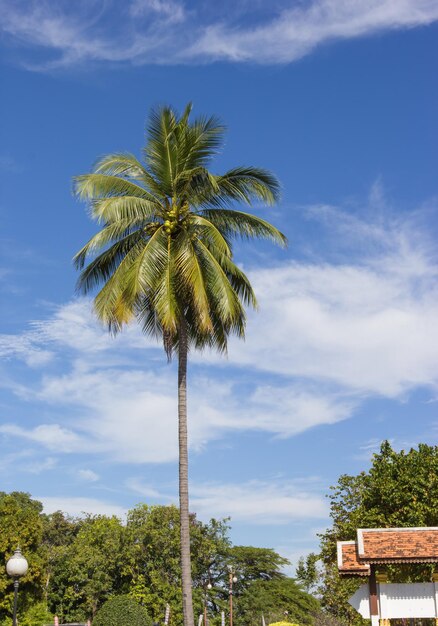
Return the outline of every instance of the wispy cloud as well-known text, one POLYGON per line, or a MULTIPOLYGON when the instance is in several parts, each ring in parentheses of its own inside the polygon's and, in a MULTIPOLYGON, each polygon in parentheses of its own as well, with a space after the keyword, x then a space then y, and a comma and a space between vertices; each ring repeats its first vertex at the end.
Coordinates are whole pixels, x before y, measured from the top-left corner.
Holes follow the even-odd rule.
MULTIPOLYGON (((322 489, 319 481, 280 481, 273 479, 268 481, 255 480, 242 483, 192 483, 190 487, 191 495, 191 505, 199 517, 203 519, 231 517, 232 522, 245 522, 253 524, 268 524, 281 525, 304 519, 327 519, 328 511, 327 503, 321 493, 322 489)), ((176 501, 176 492, 169 495, 159 492, 148 485, 137 479, 129 479, 126 486, 132 491, 155 501, 176 501)))
POLYGON ((73 432, 56 424, 43 424, 29 430, 13 424, 5 424, 0 426, 0 434, 13 437, 18 437, 23 438, 35 443, 41 444, 51 450, 58 452, 69 452, 78 451, 82 448, 79 436, 73 432))
MULTIPOLYGON (((246 343, 232 340, 227 361, 213 354, 192 355, 190 402, 190 440, 192 451, 201 451, 213 441, 237 432, 256 431, 279 437, 289 437, 318 426, 333 424, 350 417, 365 399, 380 397, 402 400, 414 389, 429 389, 435 398, 438 379, 438 317, 437 258, 427 235, 415 225, 414 217, 363 219, 345 214, 338 208, 324 205, 309 208, 313 218, 328 222, 332 234, 337 227, 355 249, 355 256, 347 255, 348 262, 323 261, 290 262, 274 268, 248 270, 260 302, 260 311, 249 319, 246 343)), ((57 308, 50 318, 34 324, 28 333, 3 337, 4 354, 11 359, 21 359, 30 366, 35 353, 50 354, 32 373, 33 381, 23 386, 12 368, 3 383, 25 403, 44 407, 47 419, 37 425, 5 423, 0 428, 3 437, 19 437, 52 453, 57 450, 67 453, 90 452, 120 463, 168 463, 177 459, 178 452, 174 418, 176 411, 173 369, 165 364, 161 345, 146 339, 134 325, 114 340, 94 321, 89 300, 77 300, 57 308)), ((374 205, 385 201, 376 187, 372 193, 374 205)))
MULTIPOLYGON (((0 426, 0 435, 24 439, 36 443, 49 450, 67 453, 82 453, 86 452, 108 456, 115 462, 130 463, 161 463, 175 461, 178 457, 177 433, 175 427, 176 403, 173 372, 164 366, 150 370, 91 367, 84 364, 63 375, 46 375, 39 381, 34 390, 28 388, 26 399, 53 409, 55 421, 59 412, 63 414, 62 423, 42 424, 32 429, 8 423, 0 426)), ((190 443, 192 450, 201 451, 212 441, 224 437, 227 433, 242 431, 259 431, 283 437, 291 436, 321 424, 332 424, 351 415, 355 404, 353 400, 290 381, 288 386, 255 384, 242 398, 237 373, 233 383, 195 373, 192 378, 191 394, 190 443)))
POLYGON ((416 228, 413 217, 380 220, 373 223, 347 215, 332 207, 317 208, 329 222, 331 231, 338 229, 355 249, 353 262, 290 263, 274 270, 260 270, 250 274, 261 304, 261 312, 250 319, 247 344, 232 343, 229 357, 245 366, 250 365, 284 374, 329 382, 359 394, 376 394, 391 398, 400 397, 417 387, 435 388, 438 381, 438 331, 434 321, 438 313, 438 266, 433 241, 420 229, 416 228), (270 327, 269 336, 265 331, 268 319, 270 327))
POLYGON ((255 28, 247 29, 241 27, 233 28, 225 23, 208 26, 202 37, 187 52, 188 57, 204 56, 215 59, 219 58, 234 61, 253 61, 265 63, 286 63, 294 61, 308 54, 321 44, 339 39, 349 39, 384 31, 418 26, 428 24, 438 19, 438 7, 435 0, 357 0, 353 2, 348 0, 315 0, 307 3, 288 3, 278 17, 255 28))
POLYGON ((380 32, 428 25, 438 19, 438 7, 435 0, 311 0, 304 2, 281 0, 272 4, 270 10, 253 3, 224 2, 213 10, 203 3, 189 9, 180 0, 132 0, 126 4, 110 0, 77 1, 73 4, 64 0, 45 2, 38 0, 21 0, 11 3, 6 0, 0 0, 2 12, 2 29, 8 40, 23 47, 23 63, 34 69, 50 69, 94 62, 147 64, 152 63, 202 63, 220 60, 235 62, 278 63, 292 62, 310 53, 321 44, 342 39, 351 39, 380 32), (47 54, 45 59, 37 63, 25 55, 29 47, 37 47, 47 54))
POLYGON ((62 511, 67 514, 73 516, 81 517, 85 514, 103 515, 116 516, 124 520, 127 512, 124 508, 116 504, 93 498, 77 497, 68 497, 42 496, 36 495, 35 499, 43 503, 45 513, 49 514, 58 511, 62 511))
POLYGON ((77 473, 78 477, 82 480, 88 482, 97 482, 100 478, 98 474, 92 470, 88 469, 79 469, 77 473))
POLYGON ((183 22, 186 16, 185 10, 183 5, 173 0, 133 0, 129 7, 129 14, 134 17, 141 17, 154 15, 158 18, 163 18, 171 23, 183 22))
POLYGON ((49 350, 43 349, 39 347, 37 342, 33 333, 25 333, 19 336, 9 335, 0 335, 0 357, 6 358, 17 357, 22 359, 31 367, 38 367, 47 364, 53 357, 53 353, 49 350))
MULTIPOLYGON (((325 520, 328 515, 327 503, 320 493, 304 490, 303 486, 292 481, 280 484, 276 482, 250 481, 242 484, 224 483, 191 484, 191 508, 197 512, 198 517, 206 521, 213 517, 218 518, 231 517, 232 522, 243 522, 255 525, 283 525, 304 520, 325 520)), ((115 515, 123 519, 128 511, 119 505, 95 498, 75 497, 39 496, 35 498, 43 503, 45 512, 49 513, 60 510, 74 516, 80 516, 86 513, 115 515)), ((176 500, 175 493, 170 496, 160 494, 154 489, 132 482, 129 487, 131 491, 147 498, 167 503, 176 500)))
POLYGON ((230 516, 233 521, 243 521, 258 524, 285 524, 295 520, 314 518, 326 518, 328 512, 324 498, 319 495, 300 491, 294 483, 278 485, 274 482, 251 481, 243 484, 217 484, 191 485, 191 504, 200 517, 208 518, 213 516, 220 518, 230 516))

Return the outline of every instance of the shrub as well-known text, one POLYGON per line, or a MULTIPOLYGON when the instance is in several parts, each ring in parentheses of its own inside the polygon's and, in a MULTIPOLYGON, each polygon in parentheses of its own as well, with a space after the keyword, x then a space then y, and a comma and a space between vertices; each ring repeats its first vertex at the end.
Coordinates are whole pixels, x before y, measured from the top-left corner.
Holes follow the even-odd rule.
POLYGON ((44 602, 38 602, 29 608, 18 620, 19 626, 43 626, 46 624, 53 624, 53 615, 49 612, 47 607, 44 602))
POLYGON ((93 622, 93 626, 152 626, 152 621, 145 608, 140 605, 131 597, 126 595, 114 597, 105 602, 97 613, 93 622))

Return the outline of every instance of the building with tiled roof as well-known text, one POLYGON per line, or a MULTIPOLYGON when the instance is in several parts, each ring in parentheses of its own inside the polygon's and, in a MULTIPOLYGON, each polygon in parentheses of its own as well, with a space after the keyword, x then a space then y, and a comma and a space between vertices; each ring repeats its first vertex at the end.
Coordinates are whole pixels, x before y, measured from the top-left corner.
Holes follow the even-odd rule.
POLYGON ((338 560, 338 567, 340 574, 369 576, 372 564, 401 563, 413 563, 438 562, 438 527, 424 527, 420 528, 401 528, 357 529, 357 541, 343 541, 337 542, 338 560))
POLYGON ((371 618, 371 626, 379 626, 379 619, 406 618, 435 618, 438 626, 438 574, 434 574, 430 583, 388 584, 376 575, 376 568, 383 564, 438 563, 438 527, 430 527, 414 528, 403 528, 357 529, 357 540, 337 542, 337 552, 338 570, 341 575, 368 576, 368 582, 357 590, 349 600, 350 604, 365 618, 371 618))

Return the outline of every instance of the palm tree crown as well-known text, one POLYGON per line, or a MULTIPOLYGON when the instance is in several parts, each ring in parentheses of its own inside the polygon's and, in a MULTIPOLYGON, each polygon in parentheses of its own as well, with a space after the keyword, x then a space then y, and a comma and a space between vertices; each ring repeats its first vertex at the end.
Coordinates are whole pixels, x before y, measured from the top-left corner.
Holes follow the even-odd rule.
POLYGON ((212 156, 217 153, 223 142, 224 127, 215 117, 190 119, 191 104, 180 117, 168 106, 151 113, 143 164, 130 154, 112 154, 100 159, 92 173, 75 178, 75 193, 90 204, 91 216, 103 227, 75 256, 76 266, 82 271, 77 285, 84 293, 103 284, 95 299, 96 315, 115 333, 134 316, 140 321, 145 332, 163 337, 168 355, 178 346, 178 331, 182 318, 186 324, 189 347, 213 346, 222 351, 226 349, 228 334, 233 333, 243 337, 245 321, 244 304, 256 305, 255 295, 246 276, 233 262, 231 245, 234 238, 268 238, 281 245, 287 243, 284 235, 266 221, 232 208, 236 202, 250 204, 255 199, 272 205, 279 197, 279 183, 271 173, 255 167, 237 167, 221 175, 214 175, 207 168, 212 156))

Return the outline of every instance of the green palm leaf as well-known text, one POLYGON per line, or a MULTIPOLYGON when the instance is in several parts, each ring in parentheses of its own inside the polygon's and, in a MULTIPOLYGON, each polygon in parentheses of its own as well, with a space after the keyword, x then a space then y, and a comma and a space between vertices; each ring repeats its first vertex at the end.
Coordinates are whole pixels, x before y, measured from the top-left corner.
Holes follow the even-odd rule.
POLYGON ((241 211, 226 209, 205 209, 200 212, 207 220, 211 221, 225 237, 238 237, 246 239, 260 238, 270 240, 284 248, 287 244, 287 238, 277 229, 268 222, 256 216, 241 211))
POLYGON ((133 196, 139 198, 143 198, 155 203, 156 199, 148 190, 124 178, 116 176, 92 173, 76 177, 74 178, 75 186, 75 193, 81 199, 87 201, 93 201, 98 199, 125 196, 133 196))
POLYGON ((146 222, 155 220, 163 215, 163 206, 157 202, 152 202, 151 200, 128 195, 122 196, 115 196, 96 200, 91 203, 91 216, 99 223, 109 223, 122 220, 128 220, 137 225, 146 222))

